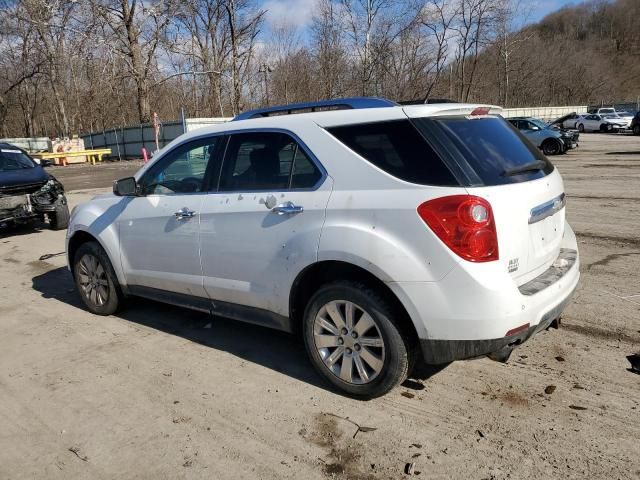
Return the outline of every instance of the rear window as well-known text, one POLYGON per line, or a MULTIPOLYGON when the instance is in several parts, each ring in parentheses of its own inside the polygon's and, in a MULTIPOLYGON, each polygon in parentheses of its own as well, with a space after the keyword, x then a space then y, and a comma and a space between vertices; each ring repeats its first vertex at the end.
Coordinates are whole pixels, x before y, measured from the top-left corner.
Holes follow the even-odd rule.
POLYGON ((472 118, 458 116, 454 117, 432 117, 344 126, 328 128, 329 132, 339 140, 364 158, 386 172, 402 180, 423 185, 450 186, 489 186, 523 182, 542 178, 553 171, 553 166, 536 147, 529 142, 516 128, 500 117, 482 117, 472 118), (532 164, 540 167, 514 174, 513 171, 532 164))
POLYGON ((368 161, 386 172, 400 179, 408 182, 427 185, 450 186, 459 184, 455 177, 434 150, 408 120, 351 125, 329 128, 329 132, 344 144, 368 161))
POLYGON ((489 116, 476 118, 458 117, 436 117, 415 119, 415 124, 427 137, 442 135, 446 140, 446 155, 453 161, 464 165, 467 175, 474 184, 490 186, 534 180, 545 176, 553 171, 553 167, 546 157, 517 130, 502 118, 489 116), (509 172, 536 163, 544 166, 540 169, 536 169, 516 174, 509 174, 509 172))

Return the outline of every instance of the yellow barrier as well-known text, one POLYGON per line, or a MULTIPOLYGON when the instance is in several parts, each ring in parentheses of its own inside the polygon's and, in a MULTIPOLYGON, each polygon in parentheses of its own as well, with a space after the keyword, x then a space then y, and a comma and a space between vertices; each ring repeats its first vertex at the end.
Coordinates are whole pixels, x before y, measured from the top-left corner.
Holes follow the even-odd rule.
POLYGON ((32 153, 31 156, 38 159, 52 159, 50 160, 64 159, 68 157, 75 157, 86 156, 88 162, 95 166, 96 161, 101 162, 103 155, 107 155, 111 154, 111 149, 106 149, 101 149, 87 150, 68 152, 50 152, 32 153))

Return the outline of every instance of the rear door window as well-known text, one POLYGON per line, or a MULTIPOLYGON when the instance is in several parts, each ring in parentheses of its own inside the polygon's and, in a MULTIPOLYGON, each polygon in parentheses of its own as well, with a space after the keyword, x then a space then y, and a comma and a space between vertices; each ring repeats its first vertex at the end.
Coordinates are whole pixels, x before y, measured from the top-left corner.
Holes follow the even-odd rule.
POLYGON ((276 132, 249 132, 233 134, 230 138, 226 151, 218 190, 222 192, 229 191, 248 191, 297 189, 314 187, 322 177, 322 172, 309 158, 297 142, 289 134, 276 132))
POLYGON ((457 186, 459 183, 440 157, 432 147, 408 120, 400 120, 384 122, 352 125, 328 128, 329 132, 344 144, 366 160, 382 170, 402 180, 413 183, 426 185, 449 186, 457 186))

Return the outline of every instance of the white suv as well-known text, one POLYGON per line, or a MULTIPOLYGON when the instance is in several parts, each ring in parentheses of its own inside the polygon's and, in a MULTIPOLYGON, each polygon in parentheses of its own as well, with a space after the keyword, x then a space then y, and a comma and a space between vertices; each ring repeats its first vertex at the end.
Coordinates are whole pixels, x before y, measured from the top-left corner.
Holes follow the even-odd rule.
POLYGON ((126 296, 139 296, 291 332, 301 331, 311 361, 320 374, 346 393, 366 399, 384 394, 405 379, 418 358, 435 365, 485 355, 505 361, 513 348, 558 319, 579 281, 579 265, 576 239, 565 218, 563 181, 554 166, 499 114, 497 107, 448 103, 402 107, 385 99, 357 98, 286 106, 248 112, 228 123, 191 132, 175 139, 133 177, 114 182, 114 194, 103 195, 73 209, 67 236, 68 261, 82 299, 91 313, 112 315, 126 296))

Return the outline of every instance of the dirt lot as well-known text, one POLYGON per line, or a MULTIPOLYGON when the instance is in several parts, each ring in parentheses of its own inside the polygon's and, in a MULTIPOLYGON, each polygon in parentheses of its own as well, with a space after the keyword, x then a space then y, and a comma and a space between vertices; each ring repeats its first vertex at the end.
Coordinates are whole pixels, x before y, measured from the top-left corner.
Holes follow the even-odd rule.
MULTIPOLYGON (((568 217, 579 236, 583 275, 575 300, 563 316, 563 329, 543 333, 516 351, 507 365, 485 359, 456 363, 423 381, 409 383, 383 398, 366 403, 332 393, 313 372, 297 339, 280 333, 140 300, 116 317, 94 317, 82 308, 65 266, 63 232, 19 230, 0 238, 0 478, 81 478, 350 479, 405 478, 405 464, 413 461, 420 478, 637 478, 640 474, 640 376, 629 372, 626 355, 640 350, 640 137, 585 134, 579 150, 554 159, 565 180, 568 197, 568 217), (376 429, 358 431, 357 425, 376 429)), ((92 174, 100 172, 100 188, 128 173, 115 164, 54 170, 71 190, 94 188, 92 174)), ((73 204, 91 197, 87 191, 68 195, 73 204)))

